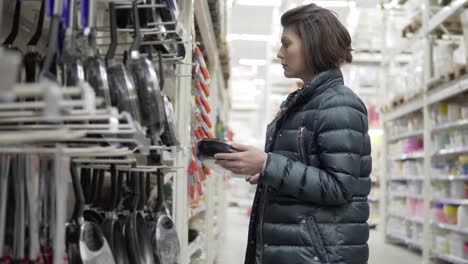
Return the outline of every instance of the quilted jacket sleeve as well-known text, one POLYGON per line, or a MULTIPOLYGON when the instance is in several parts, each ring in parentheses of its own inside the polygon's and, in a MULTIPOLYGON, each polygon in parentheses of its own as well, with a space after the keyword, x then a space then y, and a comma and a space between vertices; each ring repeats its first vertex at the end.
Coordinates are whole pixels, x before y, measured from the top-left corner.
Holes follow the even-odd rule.
POLYGON ((340 205, 348 202, 360 187, 359 178, 363 170, 370 172, 369 162, 362 162, 370 152, 370 146, 368 134, 367 111, 359 99, 349 94, 340 94, 334 96, 323 104, 318 114, 316 125, 315 137, 318 150, 317 154, 320 162, 320 168, 309 166, 275 153, 269 153, 263 175, 261 180, 283 194, 292 196, 302 201, 326 205, 340 205))

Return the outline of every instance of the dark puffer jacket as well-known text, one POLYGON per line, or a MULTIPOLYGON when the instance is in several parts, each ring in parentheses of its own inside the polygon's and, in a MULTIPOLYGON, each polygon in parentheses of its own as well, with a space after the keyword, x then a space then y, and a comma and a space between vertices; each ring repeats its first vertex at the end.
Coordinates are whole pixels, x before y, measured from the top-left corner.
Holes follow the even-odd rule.
POLYGON ((281 110, 267 129, 267 139, 265 150, 268 154, 267 162, 256 193, 250 224, 248 245, 245 264, 295 264, 318 263, 349 264, 367 264, 369 253, 367 242, 369 234, 368 224, 369 210, 367 199, 371 186, 370 175, 372 166, 370 140, 368 134, 367 110, 361 100, 348 88, 344 86, 341 70, 333 69, 319 74, 301 89, 289 95, 287 99, 281 106, 281 110))

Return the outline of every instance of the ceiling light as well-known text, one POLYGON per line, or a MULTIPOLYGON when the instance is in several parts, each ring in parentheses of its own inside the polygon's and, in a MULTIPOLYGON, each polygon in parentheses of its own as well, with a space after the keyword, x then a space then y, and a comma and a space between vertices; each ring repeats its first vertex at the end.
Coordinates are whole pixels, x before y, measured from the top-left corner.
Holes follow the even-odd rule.
POLYGON ((239 59, 239 63, 240 65, 255 66, 262 66, 266 64, 266 60, 262 59, 239 59))
POLYGON ((229 41, 235 40, 254 41, 271 41, 273 37, 272 35, 268 35, 252 34, 239 34, 231 33, 226 36, 226 39, 229 41))
POLYGON ((356 2, 354 1, 336 0, 330 1, 326 1, 320 0, 322 1, 305 0, 307 1, 303 1, 303 4, 308 4, 313 3, 317 5, 325 8, 338 7, 347 7, 356 6, 356 2))

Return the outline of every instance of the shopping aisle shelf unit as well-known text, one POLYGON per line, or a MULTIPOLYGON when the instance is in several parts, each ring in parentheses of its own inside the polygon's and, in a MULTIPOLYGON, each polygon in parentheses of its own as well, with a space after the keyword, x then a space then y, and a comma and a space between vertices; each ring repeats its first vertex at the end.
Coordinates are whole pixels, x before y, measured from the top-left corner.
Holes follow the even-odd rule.
MULTIPOLYGON (((466 69, 466 61, 457 61, 453 42, 462 40, 464 36, 443 36, 449 31, 437 30, 448 20, 461 20, 466 40, 468 32, 463 18, 468 16, 466 9, 468 1, 460 0, 453 0, 447 5, 433 13, 435 1, 421 0, 421 5, 414 5, 414 0, 412 5, 415 10, 405 10, 409 12, 419 12, 422 19, 422 25, 410 38, 396 40, 397 44, 392 47, 385 46, 383 51, 384 57, 382 73, 383 98, 391 99, 382 103, 381 111, 384 128, 384 153, 382 159, 382 197, 383 225, 382 234, 388 242, 394 242, 418 249, 422 252, 422 263, 435 263, 440 260, 450 263, 468 263, 468 253, 465 249, 468 241, 468 198, 467 194, 468 186, 468 75, 466 69), (410 52, 414 62, 402 67, 394 58, 404 52, 410 52), (402 86, 395 89, 395 68, 402 77, 402 86), (449 55, 441 56, 443 48, 447 48, 449 55)), ((392 18, 392 11, 384 10, 384 19, 387 27, 392 18)), ((467 50, 464 45, 457 42, 461 50, 467 50)))

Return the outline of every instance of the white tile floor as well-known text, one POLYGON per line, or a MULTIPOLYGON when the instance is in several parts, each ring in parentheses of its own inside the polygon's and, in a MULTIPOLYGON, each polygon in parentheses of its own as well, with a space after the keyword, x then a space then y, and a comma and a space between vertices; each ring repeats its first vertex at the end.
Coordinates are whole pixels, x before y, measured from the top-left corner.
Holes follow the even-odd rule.
MULTIPOLYGON (((244 260, 248 228, 248 218, 245 210, 237 207, 232 207, 227 209, 227 226, 226 241, 224 253, 224 259, 219 260, 219 263, 226 264, 242 264, 244 260)), ((384 243, 383 239, 378 231, 374 229, 371 233, 369 241, 370 251, 370 259, 368 264, 416 264, 421 263, 421 258, 420 254, 414 252, 399 246, 384 243)))

